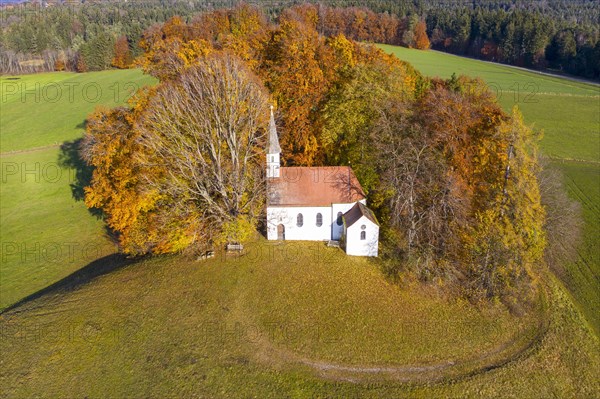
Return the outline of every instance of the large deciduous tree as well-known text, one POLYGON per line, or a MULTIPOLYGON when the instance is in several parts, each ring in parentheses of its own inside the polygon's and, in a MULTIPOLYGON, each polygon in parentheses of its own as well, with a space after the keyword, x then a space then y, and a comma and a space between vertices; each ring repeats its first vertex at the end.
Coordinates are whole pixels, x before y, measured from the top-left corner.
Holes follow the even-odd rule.
POLYGON ((324 38, 319 36, 315 29, 295 19, 295 15, 287 13, 278 28, 274 33, 266 53, 261 73, 283 115, 280 138, 285 160, 291 164, 311 166, 322 162, 319 148, 317 127, 315 121, 317 108, 331 84, 333 69, 333 56, 330 48, 326 46, 324 38))
POLYGON ((128 41, 126 36, 120 36, 115 43, 114 53, 114 57, 112 61, 112 65, 117 68, 128 68, 132 61, 131 53, 129 47, 128 41))
POLYGON ((95 168, 91 185, 86 188, 86 205, 103 210, 108 226, 117 233, 124 252, 132 254, 176 252, 188 247, 205 248, 213 244, 246 239, 256 224, 256 217, 262 213, 264 186, 262 154, 264 132, 268 116, 268 97, 264 88, 255 75, 235 56, 218 53, 207 57, 188 68, 176 79, 171 79, 137 97, 131 109, 98 110, 90 117, 84 142, 83 153, 87 162, 95 168))
POLYGON ((391 243, 391 249, 399 246, 417 263, 419 275, 434 275, 450 280, 459 281, 470 297, 491 297, 503 295, 533 275, 532 268, 541 258, 545 244, 544 217, 536 175, 538 168, 536 149, 536 134, 524 125, 517 110, 510 116, 503 113, 491 94, 482 83, 460 77, 444 82, 437 81, 416 103, 392 101, 381 109, 374 140, 380 155, 377 159, 380 183, 376 190, 385 194, 384 219, 391 230, 399 233, 391 243))
POLYGON ((203 222, 208 233, 219 234, 225 223, 251 224, 261 212, 264 187, 262 154, 264 145, 263 139, 268 113, 268 96, 260 81, 241 60, 231 55, 215 54, 204 59, 188 69, 176 80, 162 85, 148 104, 148 109, 139 120, 140 140, 149 163, 157 162, 164 171, 160 178, 148 177, 145 183, 165 196, 173 198, 196 213, 203 222))
MULTIPOLYGON (((353 66, 354 60, 361 57, 350 49, 348 54, 340 54, 344 59, 348 59, 337 83, 327 96, 321 115, 323 127, 320 139, 327 164, 338 165, 351 165, 357 174, 363 188, 368 192, 374 187, 377 181, 376 160, 379 154, 374 145, 377 141, 373 133, 382 106, 392 98, 399 101, 414 99, 415 91, 414 81, 420 76, 400 62, 388 63, 379 59, 359 63, 353 66)), ((336 54, 340 48, 335 46, 336 54)), ((339 41, 331 41, 335 45, 339 41)))
POLYGON ((430 49, 430 41, 427 35, 426 30, 426 25, 425 21, 420 21, 415 25, 414 32, 415 48, 420 49, 430 49))

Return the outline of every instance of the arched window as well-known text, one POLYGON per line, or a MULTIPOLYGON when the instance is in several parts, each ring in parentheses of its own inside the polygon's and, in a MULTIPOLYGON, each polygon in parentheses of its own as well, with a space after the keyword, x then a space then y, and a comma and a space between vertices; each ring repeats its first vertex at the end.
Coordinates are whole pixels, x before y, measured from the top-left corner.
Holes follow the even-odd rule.
POLYGON ((343 222, 343 217, 341 216, 343 216, 342 212, 338 212, 337 216, 337 220, 336 222, 338 226, 342 226, 343 222))
POLYGON ((303 216, 300 212, 297 216, 297 225, 298 227, 302 227, 303 225, 303 216))
POLYGON ((366 240, 366 231, 361 231, 360 234, 360 240, 366 240))
POLYGON ((321 213, 317 213, 316 218, 316 225, 317 227, 321 227, 323 223, 322 218, 323 220, 322 215, 321 213))

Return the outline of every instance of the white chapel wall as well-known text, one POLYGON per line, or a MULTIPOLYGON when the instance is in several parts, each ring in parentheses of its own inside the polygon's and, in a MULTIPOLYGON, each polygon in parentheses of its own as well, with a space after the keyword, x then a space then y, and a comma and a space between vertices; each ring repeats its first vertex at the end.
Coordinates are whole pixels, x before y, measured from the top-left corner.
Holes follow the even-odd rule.
POLYGON ((379 227, 364 216, 363 216, 347 229, 345 239, 346 243, 346 252, 348 255, 363 256, 378 256, 378 243, 379 227), (365 227, 365 240, 360 239, 363 224, 365 227))
POLYGON ((267 239, 272 240, 277 240, 277 226, 282 223, 285 227, 285 240, 309 240, 318 241, 331 239, 331 223, 332 217, 331 215, 332 207, 267 207, 267 239), (300 228, 297 224, 297 214, 303 214, 303 224, 300 228), (322 216, 322 225, 317 227, 317 215, 320 212, 322 216))

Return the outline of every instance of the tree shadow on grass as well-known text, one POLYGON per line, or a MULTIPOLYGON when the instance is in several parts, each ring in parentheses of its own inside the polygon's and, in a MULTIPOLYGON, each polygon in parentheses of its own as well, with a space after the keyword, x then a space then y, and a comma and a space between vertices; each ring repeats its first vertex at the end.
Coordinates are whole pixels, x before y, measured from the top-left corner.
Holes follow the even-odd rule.
MULTIPOLYGON (((80 150, 83 139, 82 138, 71 141, 67 141, 61 144, 58 160, 58 163, 61 167, 70 169, 74 171, 74 175, 70 175, 71 179, 70 184, 73 199, 76 201, 83 201, 85 197, 84 187, 90 185, 94 168, 86 163, 81 156, 80 150)), ((88 211, 97 218, 102 218, 103 214, 101 210, 97 208, 88 208, 88 211)))
POLYGON ((24 298, 2 310, 0 314, 4 314, 38 298, 48 295, 71 292, 101 276, 112 272, 137 262, 140 259, 135 259, 129 258, 122 254, 114 253, 93 261, 82 268, 54 283, 24 298))
MULTIPOLYGON (((66 141, 61 144, 58 159, 59 166, 72 170, 75 174, 69 174, 70 178, 70 185, 72 196, 75 201, 84 201, 85 197, 85 187, 91 184, 94 168, 93 166, 88 165, 81 155, 81 147, 83 139, 81 138, 71 141, 66 141)), ((118 244, 118 234, 107 225, 105 223, 105 233, 111 242, 118 244)), ((89 213, 98 219, 104 219, 105 213, 99 208, 87 208, 89 213)), ((85 123, 81 124, 85 127, 85 123)))

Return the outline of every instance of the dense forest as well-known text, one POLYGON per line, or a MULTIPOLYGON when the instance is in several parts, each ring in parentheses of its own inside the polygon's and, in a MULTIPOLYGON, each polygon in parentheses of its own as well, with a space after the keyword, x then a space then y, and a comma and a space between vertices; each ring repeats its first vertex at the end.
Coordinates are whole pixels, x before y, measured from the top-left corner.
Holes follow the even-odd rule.
MULTIPOLYGON (((435 49, 488 60, 539 69, 547 68, 593 79, 600 79, 600 39, 598 18, 600 6, 597 2, 580 0, 574 1, 463 1, 443 2, 372 0, 356 1, 324 0, 309 6, 317 11, 310 21, 321 35, 330 36, 341 33, 354 40, 402 45, 409 47, 435 49)), ((234 5, 238 1, 228 0, 209 2, 183 2, 167 0, 158 2, 149 1, 131 2, 31 2, 18 5, 6 5, 1 8, 2 16, 0 23, 0 73, 22 73, 53 70, 70 70, 81 71, 128 67, 142 52, 140 41, 145 30, 176 15, 180 16, 186 22, 192 22, 200 12, 215 8, 234 5)), ((256 0, 248 2, 260 6, 269 22, 276 23, 287 5, 299 3, 295 1, 256 0)))
POLYGON ((144 32, 138 64, 161 83, 138 93, 126 108, 98 109, 89 117, 81 155, 94 170, 91 183, 85 190, 86 206, 101 209, 108 227, 115 233, 124 252, 134 254, 206 251, 230 242, 245 242, 264 223, 266 134, 270 105, 274 103, 285 165, 352 165, 381 224, 381 266, 392 275, 404 274, 420 280, 441 282, 472 299, 526 295, 545 246, 545 211, 541 204, 538 183, 537 134, 524 125, 518 110, 506 115, 484 83, 461 76, 443 80, 425 78, 408 64, 372 46, 349 39, 342 34, 326 37, 317 31, 318 8, 304 5, 283 9, 275 25, 257 8, 246 5, 204 13, 187 22, 177 16, 144 32))

